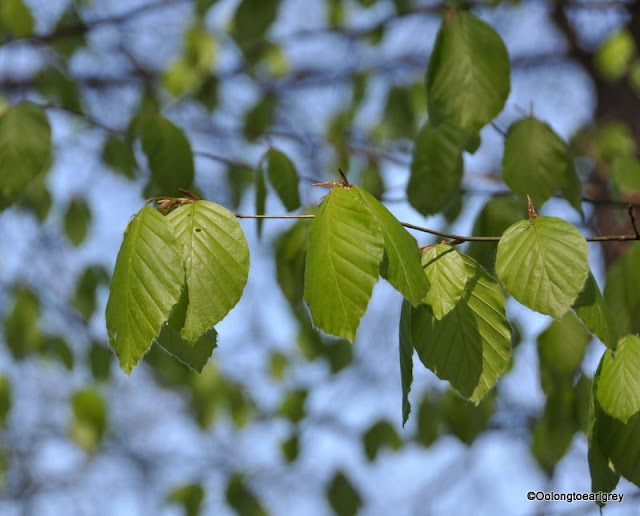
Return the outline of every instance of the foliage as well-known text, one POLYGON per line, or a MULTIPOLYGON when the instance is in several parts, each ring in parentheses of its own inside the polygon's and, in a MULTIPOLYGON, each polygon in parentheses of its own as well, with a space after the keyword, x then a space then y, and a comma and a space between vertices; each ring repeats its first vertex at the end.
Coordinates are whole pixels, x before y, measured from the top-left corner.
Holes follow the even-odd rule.
MULTIPOLYGON (((148 200, 127 224, 112 275, 100 264, 85 264, 65 298, 75 324, 87 329, 86 350, 78 354, 76 339, 50 331, 45 316, 51 302, 44 288, 15 280, 4 312, 4 341, 14 362, 38 356, 75 371, 83 364, 92 383, 72 393, 69 436, 90 456, 110 440, 110 406, 118 401, 105 396, 112 377, 110 346, 127 376, 137 367, 149 371, 155 382, 184 396, 197 424, 204 431, 227 416, 235 429, 264 418, 279 419, 285 426, 278 439, 280 461, 295 463, 305 454, 306 423, 315 412, 313 384, 293 381, 300 361, 322 359, 331 375, 349 368, 365 343, 359 330, 380 277, 394 287, 397 302, 387 310, 400 313, 397 348, 386 360, 399 360, 401 399, 401 430, 382 416, 359 431, 363 456, 372 462, 401 449, 407 440, 428 448, 447 432, 469 447, 488 428, 500 407, 500 379, 512 369, 519 332, 509 310, 509 298, 552 319, 536 340, 544 407, 527 421, 532 456, 549 477, 579 432, 586 434, 593 491, 613 491, 621 476, 640 487, 640 242, 636 242, 609 267, 603 292, 591 267, 587 238, 574 224, 555 215, 553 197, 562 196, 583 220, 592 213, 583 207, 583 162, 593 162, 595 176, 604 177, 614 206, 632 199, 640 189, 640 168, 633 131, 621 122, 606 123, 567 142, 551 125, 531 112, 511 122, 504 135, 500 181, 508 189, 488 198, 474 220, 471 238, 399 221, 387 202, 388 162, 398 164, 397 152, 406 149, 406 205, 422 216, 441 215, 450 224, 466 211, 466 159, 482 147, 486 128, 503 112, 511 89, 511 60, 500 34, 472 10, 445 9, 429 60, 419 71, 425 81, 386 85, 379 124, 359 139, 360 114, 373 90, 373 71, 346 72, 352 100, 329 117, 323 139, 332 150, 331 159, 349 173, 338 180, 319 181, 313 186, 329 188, 316 208, 307 189, 299 152, 290 152, 284 125, 287 85, 313 74, 313 69, 288 73, 295 60, 274 35, 286 4, 277 0, 241 0, 236 7, 224 38, 209 28, 207 16, 219 2, 199 0, 184 31, 179 55, 154 75, 138 59, 127 53, 139 84, 137 106, 121 127, 113 128, 95 118, 82 93, 91 81, 76 76, 71 57, 91 43, 84 37, 97 25, 74 3, 57 22, 52 36, 33 35, 38 25, 27 2, 6 0, 0 4, 0 35, 8 42, 33 39, 57 57, 37 71, 34 96, 11 96, 0 110, 0 210, 29 212, 44 226, 60 221, 65 236, 79 254, 91 241, 102 216, 80 192, 58 200, 50 169, 58 157, 55 112, 61 111, 104 132, 98 151, 101 162, 124 183, 136 184, 148 200), (271 381, 280 389, 279 401, 267 410, 248 389, 244 370, 230 375, 218 366, 214 350, 223 343, 231 310, 247 296, 261 309, 270 303, 248 290, 251 251, 235 209, 246 204, 247 191, 252 191, 260 246, 251 249, 254 259, 273 246, 276 278, 295 324, 296 352, 269 349, 265 354, 271 381), (206 144, 186 115, 196 113, 210 123, 225 106, 227 78, 240 74, 259 85, 252 100, 232 106, 241 150, 222 144, 225 156, 196 150, 206 144), (270 191, 295 222, 275 239, 263 228, 270 191), (213 203, 201 198, 200 191, 211 191, 200 157, 228 166, 213 203), (108 283, 106 334, 96 338, 90 329, 108 283), (414 350, 433 384, 422 392, 413 392, 414 350), (605 347, 595 373, 582 365, 594 335, 605 347), (231 44, 240 67, 222 73, 217 59, 231 44), (420 246, 414 234, 434 233, 444 240, 420 246), (410 418, 413 397, 420 396, 414 416, 410 418)), ((635 50, 633 35, 624 29, 608 37, 594 54, 599 83, 627 80, 633 86, 635 50)), ((238 514, 267 514, 267 501, 247 473, 229 465, 220 498, 238 514)), ((328 505, 338 515, 355 515, 367 502, 357 483, 338 466, 327 475, 324 489, 328 505)), ((365 39, 376 50, 384 38, 385 21, 366 29, 347 29, 348 2, 327 0, 327 23, 335 33, 365 39)), ((191 516, 200 514, 207 498, 204 480, 176 484, 165 498, 191 516)), ((0 375, 0 429, 11 425, 16 380, 0 375)), ((410 1, 387 2, 393 18, 421 12, 410 1)), ((617 214, 629 221, 634 233, 618 240, 640 240, 632 209, 617 214)), ((380 2, 360 0, 358 9, 371 10, 380 2)), ((308 135, 295 136, 316 153, 308 135)))

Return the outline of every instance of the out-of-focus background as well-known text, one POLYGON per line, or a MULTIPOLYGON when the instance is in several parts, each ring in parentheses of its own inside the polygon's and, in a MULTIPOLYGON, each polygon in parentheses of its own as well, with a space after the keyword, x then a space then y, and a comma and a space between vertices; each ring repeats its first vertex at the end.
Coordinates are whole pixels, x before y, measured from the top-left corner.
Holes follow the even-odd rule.
MULTIPOLYGON (((251 249, 251 273, 242 299, 218 328, 219 344, 201 375, 191 371, 155 347, 129 377, 120 370, 107 342, 104 314, 110 276, 126 224, 155 190, 134 128, 137 115, 152 108, 184 130, 195 156, 195 187, 203 197, 244 215, 256 213, 256 171, 267 148, 284 150, 298 168, 303 205, 315 206, 323 194, 309 184, 336 179, 338 167, 382 200, 400 220, 470 235, 481 208, 506 192, 499 173, 505 129, 532 111, 571 144, 586 199, 584 220, 563 199, 551 199, 542 212, 564 217, 587 234, 618 234, 630 231, 624 209, 611 201, 634 201, 624 186, 638 183, 635 154, 640 138, 640 1, 607 0, 447 2, 471 10, 497 30, 508 47, 512 65, 512 91, 502 114, 482 131, 482 145, 474 155, 465 155, 464 190, 443 214, 425 219, 405 202, 412 141, 426 114, 424 75, 445 5, 418 0, 244 0, 181 0, 0 0, 0 96, 5 106, 27 99, 45 107, 53 132, 53 163, 45 180, 35 182, 17 204, 0 213, 0 434, 0 515, 108 515, 255 514, 351 514, 358 506, 364 515, 494 514, 599 514, 593 502, 528 502, 527 491, 590 492, 583 405, 575 399, 557 413, 549 412, 540 377, 537 339, 552 321, 509 300, 506 308, 517 333, 513 367, 478 408, 463 400, 416 361, 411 420, 402 429, 397 338, 401 296, 385 283, 378 283, 354 345, 314 332, 300 298, 306 222, 265 220, 259 239, 255 220, 241 221, 251 249)), ((618 244, 589 245, 591 264, 602 286, 609 266, 628 248, 618 244)), ((623 480, 615 491, 627 494, 623 504, 608 504, 604 514, 639 514, 638 488, 623 480)), ((591 378, 604 347, 596 340, 589 342, 579 373, 591 378)), ((287 213, 269 186, 265 213, 287 213)), ((492 232, 488 223, 476 225, 475 232, 492 232)), ((420 246, 436 241, 416 233, 420 246)))

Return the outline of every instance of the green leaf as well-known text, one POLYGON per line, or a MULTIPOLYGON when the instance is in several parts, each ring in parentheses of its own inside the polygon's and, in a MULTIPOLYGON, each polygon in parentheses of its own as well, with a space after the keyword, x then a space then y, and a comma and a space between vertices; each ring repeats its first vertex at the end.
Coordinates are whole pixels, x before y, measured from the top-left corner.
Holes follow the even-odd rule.
POLYGON ((58 360, 65 366, 67 370, 72 371, 74 364, 74 357, 73 352, 64 339, 60 337, 53 337, 49 336, 44 340, 41 351, 42 355, 46 357, 58 360))
MULTIPOLYGON (((501 195, 491 198, 484 206, 478 215, 474 223, 472 233, 473 236, 499 236, 511 225, 527 216, 527 209, 526 204, 519 199, 513 197, 501 195)), ((495 270, 495 260, 497 247, 497 243, 489 242, 471 242, 467 250, 467 254, 474 258, 485 268, 490 271, 495 270)))
POLYGON ((7 416, 11 408, 12 404, 12 399, 11 384, 9 378, 3 375, 0 379, 0 427, 4 426, 7 419, 7 416))
POLYGON ((111 350, 106 346, 94 341, 89 350, 89 360, 91 372, 95 381, 104 381, 108 380, 110 373, 113 354, 111 350))
MULTIPOLYGON (((250 110, 246 114, 244 122, 243 133, 245 137, 248 141, 253 141, 263 135, 272 124, 274 120, 277 103, 276 98, 270 95, 266 95, 250 110)), ((261 2, 263 0, 257 0, 261 2)))
POLYGON ((439 404, 432 402, 426 391, 418 408, 416 439, 421 445, 428 448, 437 440, 438 436, 439 428, 441 421, 441 408, 439 404))
POLYGON ((122 139, 114 135, 109 135, 106 140, 102 151, 101 158, 105 164, 115 171, 120 173, 126 177, 132 179, 134 178, 137 164, 132 147, 126 139, 122 139))
POLYGON ((402 422, 403 428, 409 417, 411 410, 411 405, 409 401, 409 392, 410 394, 413 378, 413 345, 411 333, 411 304, 405 299, 402 304, 401 313, 401 320, 405 324, 400 324, 399 341, 399 352, 402 392, 402 422))
POLYGON ((620 476, 615 470, 610 462, 607 454, 600 444, 603 440, 603 433, 606 432, 609 420, 615 422, 614 425, 622 425, 619 421, 608 417, 602 410, 595 399, 595 390, 597 383, 597 373, 594 378, 593 393, 590 403, 589 425, 588 436, 588 459, 591 481, 591 488, 592 492, 612 492, 618 484, 620 476))
POLYGON ((305 404, 308 394, 306 389, 296 389, 287 393, 279 408, 278 413, 280 416, 290 420, 291 422, 296 423, 302 420, 305 415, 305 404))
MULTIPOLYGON (((256 170, 256 190, 255 197, 256 215, 264 215, 265 213, 267 191, 265 181, 263 170, 261 168, 256 170)), ((256 222, 257 235, 260 239, 262 234, 263 219, 257 217, 256 222)))
POLYGON ((44 174, 51 164, 51 130, 46 114, 42 108, 30 103, 24 102, 8 108, 0 117, 0 210, 15 202, 29 184, 36 178, 44 174))
POLYGON ((3 0, 0 4, 0 28, 8 29, 13 34, 15 38, 26 38, 32 34, 35 26, 35 21, 29 9, 22 0, 3 0))
POLYGON ((74 295, 71 301, 71 305, 87 320, 91 317, 95 310, 96 306, 96 293, 99 286, 104 283, 108 283, 109 278, 108 273, 102 266, 90 266, 83 271, 77 283, 74 295))
POLYGON ((574 226, 559 218, 544 216, 539 216, 532 221, 524 220, 516 223, 506 230, 499 243, 497 252, 496 269, 498 277, 507 290, 520 302, 533 310, 558 318, 562 317, 572 305, 583 288, 589 272, 587 245, 584 237, 574 226))
POLYGON ((384 239, 377 227, 376 220, 361 200, 357 189, 336 187, 326 197, 312 223, 309 232, 305 276, 305 287, 304 296, 315 325, 326 332, 353 341, 361 318, 364 314, 376 282, 384 252, 384 239))
POLYGON ((635 242, 629 251, 615 262, 608 271, 604 292, 604 298, 612 316, 615 327, 620 335, 635 333, 640 333, 640 242, 635 242))
POLYGON ((74 81, 56 68, 50 67, 42 70, 38 76, 37 81, 37 86, 40 93, 51 102, 55 102, 62 107, 72 112, 82 113, 83 109, 81 102, 81 95, 74 81))
POLYGON ((602 77, 608 81, 615 81, 621 79, 627 72, 632 59, 636 51, 633 35, 627 30, 621 30, 616 32, 603 42, 595 54, 594 60, 599 73, 602 77))
POLYGON ((570 381, 565 381, 550 393, 549 393, 542 416, 533 428, 532 453, 546 473, 551 476, 557 463, 567 452, 573 440, 574 435, 578 429, 573 414, 573 390, 570 381))
POLYGON ((630 417, 640 411, 640 336, 630 335, 620 339, 615 351, 608 350, 603 354, 600 376, 597 391, 597 398, 604 411, 626 424, 630 417))
POLYGON ((85 239, 89 231, 91 223, 91 211, 86 201, 82 198, 78 197, 73 197, 69 203, 64 218, 64 227, 66 236, 74 246, 80 245, 85 239))
POLYGON ((467 445, 471 445, 476 438, 485 430, 494 410, 494 395, 487 396, 478 404, 473 404, 462 398, 454 391, 448 390, 445 394, 442 405, 444 423, 450 432, 467 445))
POLYGON ((601 340, 609 349, 615 349, 618 338, 618 334, 614 325, 611 313, 608 307, 592 273, 590 271, 583 289, 578 296, 573 306, 574 311, 582 321, 588 330, 601 340))
POLYGON ((201 508, 205 495, 202 485, 198 483, 192 483, 179 486, 171 490, 166 499, 167 504, 175 504, 182 505, 185 516, 198 516, 201 512, 201 508))
POLYGON ((171 212, 165 219, 172 229, 178 244, 182 249, 182 257, 184 261, 185 279, 188 292, 188 306, 186 312, 186 319, 180 333, 188 342, 194 342, 204 333, 224 318, 240 299, 248 278, 249 264, 249 249, 241 227, 233 213, 219 205, 206 201, 197 201, 185 205, 171 212))
POLYGON ((362 436, 362 442, 366 456, 369 461, 374 461, 382 448, 389 447, 394 450, 400 449, 402 445, 402 440, 391 423, 385 420, 379 420, 371 426, 362 436))
POLYGON ((274 245, 274 250, 276 270, 276 276, 279 285, 284 295, 292 307, 296 307, 302 303, 304 291, 304 276, 307 247, 307 242, 309 226, 309 222, 305 220, 299 220, 288 230, 278 237, 274 245))
POLYGON ((640 190, 640 162, 633 156, 617 156, 614 160, 611 166, 611 177, 618 188, 624 192, 631 193, 640 190))
POLYGON ((269 181, 274 188, 278 196, 289 212, 298 209, 301 205, 298 189, 298 175, 295 167, 286 154, 276 149, 270 149, 266 156, 269 181))
POLYGON ((538 350, 541 363, 558 373, 571 374, 580 366, 589 342, 589 338, 583 326, 575 315, 571 312, 567 312, 561 319, 552 321, 545 331, 538 338, 538 350))
POLYGON ((255 495, 245 484, 243 476, 239 473, 235 473, 229 477, 225 493, 225 499, 228 505, 240 516, 266 516, 267 513, 255 495))
POLYGON ((505 315, 505 301, 500 286, 487 272, 472 259, 463 255, 467 268, 468 278, 464 295, 453 309, 440 320, 436 319, 425 304, 412 310, 410 321, 400 320, 401 325, 410 324, 412 341, 422 362, 441 379, 450 381, 451 385, 466 398, 478 404, 508 367, 511 359, 511 329, 505 315))
POLYGON ((427 292, 428 284, 420 263, 420 254, 416 240, 411 236, 386 207, 366 191, 354 185, 351 190, 356 191, 364 204, 370 212, 384 238, 384 266, 381 271, 383 277, 406 298, 415 306, 421 302, 427 292))
POLYGON ((285 440, 280 444, 280 448, 283 455, 287 463, 291 463, 295 461, 299 454, 299 449, 300 445, 299 440, 299 434, 296 432, 294 432, 285 440))
POLYGON ((327 497, 334 512, 337 516, 353 516, 356 514, 363 503, 361 496, 342 471, 337 470, 327 488, 327 497))
POLYGON ((422 257, 422 264, 425 274, 429 281, 429 288, 423 302, 430 306, 433 316, 439 321, 452 310, 463 296, 469 272, 462 255, 452 246, 445 244, 438 244, 425 250, 422 257))
POLYGON ((52 203, 52 198, 43 176, 40 176, 29 184, 24 191, 24 195, 20 201, 19 206, 34 214, 41 223, 47 219, 52 203))
POLYGON ((99 393, 93 390, 80 390, 73 394, 72 400, 73 420, 71 430, 71 435, 75 442, 89 453, 94 453, 101 442, 107 427, 107 414, 106 405, 99 393))
POLYGON ((622 122, 617 121, 599 125, 594 140, 595 145, 596 157, 610 164, 617 156, 633 155, 636 150, 636 142, 633 134, 629 126, 622 122))
POLYGON ((21 359, 40 349, 44 338, 39 327, 38 323, 40 316, 40 303, 38 297, 32 290, 18 286, 14 293, 15 303, 13 309, 6 317, 4 327, 5 341, 13 357, 17 359, 21 359))
POLYGON ((142 148, 147 158, 153 181, 161 190, 164 194, 173 196, 178 194, 180 188, 189 189, 194 180, 194 164, 191 146, 183 131, 169 120, 156 113, 150 113, 142 118, 140 133, 142 144, 142 148))
POLYGON ((449 122, 453 125, 474 133, 478 131, 502 111, 510 90, 510 68, 507 50, 499 35, 487 24, 467 12, 451 10, 446 14, 437 36, 430 60, 426 77, 426 85, 429 114, 432 120, 449 122))
POLYGON ((463 173, 462 151, 467 137, 460 130, 446 124, 435 126, 428 122, 421 127, 414 143, 411 166, 411 173, 407 187, 407 194, 410 205, 424 215, 434 214, 443 209, 449 200, 453 198, 459 189, 463 173))
POLYGON ((149 349, 164 323, 168 320, 173 307, 178 302, 184 279, 183 257, 170 227, 160 213, 146 204, 134 217, 127 227, 114 269, 106 312, 106 320, 110 343, 120 360, 121 368, 128 374, 149 349))
MULTIPOLYGON (((180 331, 181 326, 179 324, 173 325, 170 318, 169 322, 165 323, 154 343, 183 364, 196 372, 201 373, 217 344, 217 338, 218 334, 214 328, 208 329, 198 338, 192 343, 182 338, 180 331)), ((172 313, 172 318, 179 309, 179 305, 183 304, 182 313, 182 319, 184 320, 187 303, 183 301, 188 299, 188 295, 182 294, 181 300, 172 313)))
POLYGON ((264 38, 267 31, 276 18, 278 12, 280 0, 242 0, 235 13, 233 24, 233 36, 241 48, 246 49, 251 45, 257 43, 264 38))
POLYGON ((513 192, 525 201, 529 195, 534 205, 538 208, 561 187, 567 190, 569 194, 576 193, 580 196, 580 191, 573 191, 581 186, 570 159, 566 143, 557 135, 549 125, 532 117, 527 117, 514 123, 509 129, 506 138, 502 166, 502 175, 505 182, 513 192))
POLYGON ((392 86, 388 93, 384 113, 384 123, 388 130, 389 138, 413 138, 416 130, 416 117, 412 99, 412 95, 409 87, 392 86))

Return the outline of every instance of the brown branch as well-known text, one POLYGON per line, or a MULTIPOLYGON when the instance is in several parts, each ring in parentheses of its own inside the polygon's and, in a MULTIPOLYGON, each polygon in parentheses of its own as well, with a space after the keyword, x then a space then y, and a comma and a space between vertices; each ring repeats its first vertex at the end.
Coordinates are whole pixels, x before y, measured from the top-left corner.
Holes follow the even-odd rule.
MULTIPOLYGON (((500 242, 501 236, 465 236, 448 233, 419 226, 405 222, 400 222, 401 225, 407 228, 451 239, 452 245, 467 242, 500 242)), ((314 215, 248 215, 235 213, 235 216, 240 219, 311 219, 315 217, 314 215)), ((590 237, 584 238, 588 242, 629 241, 640 240, 640 234, 635 235, 614 235, 590 237)))

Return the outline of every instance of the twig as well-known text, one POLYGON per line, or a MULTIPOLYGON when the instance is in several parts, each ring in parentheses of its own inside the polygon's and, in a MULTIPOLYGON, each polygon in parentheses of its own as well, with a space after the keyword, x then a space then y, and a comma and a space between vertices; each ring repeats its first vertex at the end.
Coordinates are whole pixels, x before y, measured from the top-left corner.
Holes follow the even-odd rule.
MULTIPOLYGON (((404 222, 399 223, 406 228, 448 238, 452 240, 452 245, 467 242, 500 242, 501 236, 463 236, 439 231, 404 222)), ((311 219, 315 217, 314 215, 248 215, 235 213, 235 217, 242 219, 311 219)), ((629 241, 633 241, 640 240, 640 234, 634 235, 614 235, 590 237, 585 238, 587 242, 629 241)))

